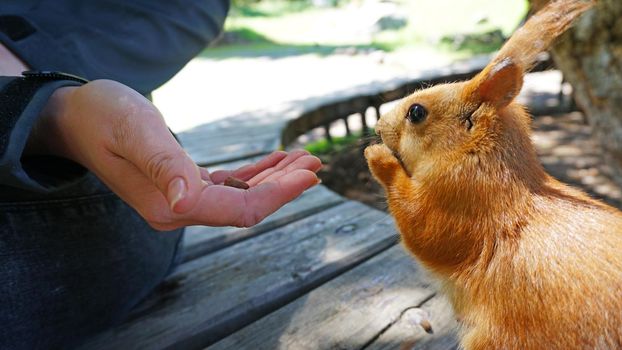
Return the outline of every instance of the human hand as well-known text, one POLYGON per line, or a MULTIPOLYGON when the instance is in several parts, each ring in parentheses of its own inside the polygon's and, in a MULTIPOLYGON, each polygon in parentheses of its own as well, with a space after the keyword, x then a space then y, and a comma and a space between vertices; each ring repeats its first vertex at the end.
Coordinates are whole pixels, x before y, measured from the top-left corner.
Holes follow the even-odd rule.
POLYGON ((128 87, 114 81, 98 80, 79 87, 62 88, 55 92, 45 109, 29 140, 30 150, 39 153, 43 152, 65 157, 83 165, 93 172, 120 197, 136 210, 153 228, 167 230, 189 225, 231 226, 252 226, 318 182, 315 172, 321 167, 321 161, 303 151, 275 152, 258 162, 233 171, 217 171, 211 174, 205 169, 198 167, 172 136, 159 112, 147 99, 128 87), (221 185, 229 175, 248 182, 250 188, 245 190, 221 185))

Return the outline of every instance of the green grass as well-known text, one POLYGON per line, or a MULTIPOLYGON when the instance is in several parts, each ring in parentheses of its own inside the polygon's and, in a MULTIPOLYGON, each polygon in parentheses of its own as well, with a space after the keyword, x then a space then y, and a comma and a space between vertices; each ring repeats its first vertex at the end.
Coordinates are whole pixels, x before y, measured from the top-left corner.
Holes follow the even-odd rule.
POLYGON ((258 44, 274 43, 269 38, 251 28, 243 27, 239 27, 237 28, 232 28, 227 30, 228 35, 233 35, 247 43, 258 44))
POLYGON ((263 0, 259 2, 245 1, 235 3, 225 25, 225 31, 233 32, 248 40, 251 44, 211 48, 204 53, 203 57, 222 58, 232 56, 241 56, 264 55, 273 50, 276 56, 312 53, 329 54, 342 47, 374 48, 386 51, 395 51, 405 49, 431 50, 458 57, 462 57, 477 53, 490 52, 499 48, 501 42, 471 42, 464 46, 458 47, 447 42, 446 38, 459 34, 468 34, 475 35, 499 29, 507 37, 516 28, 527 11, 527 0, 472 0, 466 1, 444 0, 399 1, 400 11, 409 21, 406 26, 396 30, 387 30, 374 34, 362 34, 370 25, 361 19, 369 14, 356 12, 361 10, 350 2, 341 0, 341 6, 329 7, 319 7, 311 6, 309 1, 263 0))
POLYGON ((320 140, 310 143, 305 146, 305 149, 309 152, 315 155, 321 156, 339 152, 349 147, 354 144, 361 139, 362 135, 359 131, 359 133, 354 133, 349 136, 337 137, 333 137, 331 142, 325 139, 320 140))
MULTIPOLYGON (((465 1, 445 0, 405 1, 405 13, 409 21, 406 27, 398 31, 387 31, 379 33, 373 40, 377 43, 381 43, 393 49, 424 45, 436 46, 441 42, 443 37, 459 34, 472 34, 488 32, 499 28, 504 35, 509 36, 524 17, 528 8, 527 2, 523 0, 475 0, 465 1), (477 23, 481 19, 486 19, 485 23, 477 23)), ((488 48, 488 50, 496 50, 498 46, 488 48)), ((441 45, 440 49, 449 49, 441 45)))
POLYGON ((298 55, 309 54, 313 54, 323 56, 334 54, 341 49, 352 48, 357 50, 374 49, 384 49, 379 45, 338 45, 294 44, 282 44, 270 42, 257 42, 259 43, 237 44, 223 46, 213 47, 203 51, 199 56, 216 60, 234 57, 266 57, 275 58, 298 55))
POLYGON ((244 18, 263 17, 277 17, 289 14, 303 11, 312 7, 311 2, 303 0, 265 0, 257 2, 250 0, 238 0, 232 2, 231 11, 230 9, 229 17, 240 17, 244 18))

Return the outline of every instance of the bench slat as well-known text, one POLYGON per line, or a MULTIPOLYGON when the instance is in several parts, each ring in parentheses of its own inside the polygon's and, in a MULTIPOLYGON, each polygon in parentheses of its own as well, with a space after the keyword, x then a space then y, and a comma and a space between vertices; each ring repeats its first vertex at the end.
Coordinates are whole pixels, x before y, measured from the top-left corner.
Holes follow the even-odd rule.
POLYGON ((421 307, 425 309, 438 303, 430 280, 415 261, 399 246, 395 246, 352 270, 301 297, 286 306, 220 341, 209 348, 213 350, 236 349, 340 349, 383 348, 398 349, 402 340, 415 340, 422 343, 446 337, 446 333, 451 333, 453 329, 446 319, 451 316, 451 309, 445 304, 446 308, 439 314, 437 309, 432 309, 431 320, 436 336, 429 336, 419 326, 407 328, 408 324, 400 316, 411 307, 421 307))
POLYGON ((433 298, 427 301, 419 308, 409 310, 404 313, 400 319, 364 349, 369 350, 397 350, 401 349, 418 350, 428 349, 441 350, 454 350, 458 349, 458 340, 456 335, 457 329, 457 323, 451 306, 448 300, 440 294, 436 294, 433 298), (419 326, 413 324, 419 316, 420 309, 428 313, 430 322, 433 328, 434 333, 432 335, 428 334, 419 326))
POLYGON ((185 148, 195 162, 203 166, 207 166, 221 163, 263 155, 270 153, 279 148, 279 142, 273 134, 265 137, 252 140, 247 140, 238 138, 230 143, 218 142, 210 143, 206 142, 202 145, 191 145, 185 148))
POLYGON ((209 255, 183 264, 167 280, 163 287, 143 304, 127 323, 94 339, 84 348, 95 349, 125 348, 158 349, 170 347, 189 349, 206 346, 251 323, 358 264, 395 244, 396 236, 391 218, 385 214, 355 202, 347 202, 330 209, 245 241, 209 255))
POLYGON ((223 227, 192 226, 187 228, 184 240, 184 261, 192 260, 254 236, 301 219, 308 216, 339 204, 346 200, 323 186, 316 186, 305 192, 298 198, 294 201, 289 203, 267 218, 259 224, 249 228, 223 227))
POLYGON ((243 116, 219 121, 183 132, 178 135, 184 148, 198 164, 209 165, 247 158, 272 152, 279 148, 279 135, 284 123, 271 117, 264 121, 257 117, 243 116))

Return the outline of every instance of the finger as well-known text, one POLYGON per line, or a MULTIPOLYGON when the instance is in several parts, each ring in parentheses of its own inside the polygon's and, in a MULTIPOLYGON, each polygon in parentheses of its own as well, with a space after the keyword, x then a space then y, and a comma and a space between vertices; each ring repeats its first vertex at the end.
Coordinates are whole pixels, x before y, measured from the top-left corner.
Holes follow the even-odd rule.
POLYGON ((259 183, 264 179, 269 176, 276 171, 282 170, 290 164, 294 162, 299 158, 310 154, 306 151, 302 150, 296 150, 291 152, 283 159, 274 166, 266 169, 251 178, 247 182, 251 187, 259 183))
POLYGON ((236 170, 221 170, 213 172, 211 176, 212 181, 217 184, 223 183, 227 177, 232 176, 241 180, 247 181, 258 174, 265 170, 275 166, 282 160, 289 155, 283 151, 276 151, 267 156, 256 163, 252 164, 248 164, 236 170))
POLYGON ((168 129, 162 117, 155 107, 145 104, 134 109, 131 113, 118 123, 114 138, 114 143, 111 148, 114 153, 135 165, 161 192, 166 198, 171 210, 177 213, 184 213, 191 209, 199 199, 203 183, 199 168, 177 142, 168 129))
POLYGON ((213 181, 209 172, 206 168, 200 167, 199 168, 200 175, 202 180, 209 184, 213 184, 213 181))
MULTIPOLYGON (((249 177, 243 180, 249 180, 253 176, 255 176, 261 172, 265 170, 273 167, 280 163, 284 159, 285 159, 292 154, 284 151, 275 151, 268 156, 262 159, 256 163, 256 167, 255 172, 249 177)), ((240 178, 245 174, 238 174, 236 170, 235 176, 240 178)))
POLYGON ((207 186, 203 191, 201 199, 190 216, 193 224, 202 224, 214 226, 233 226, 248 227, 256 224, 285 204, 297 197, 305 190, 319 182, 314 172, 306 170, 297 170, 273 182, 263 184, 248 190, 244 190, 219 185, 207 186))
POLYGON ((307 155, 299 158, 294 161, 281 170, 276 171, 260 181, 259 184, 274 181, 279 178, 287 174, 299 169, 303 169, 311 171, 315 173, 322 167, 321 161, 316 156, 307 155))
POLYGON ((244 226, 246 227, 255 225, 284 205, 297 197, 309 188, 319 183, 319 180, 314 172, 304 169, 299 169, 289 173, 275 181, 263 183, 246 192, 246 208, 247 212, 244 219, 244 226))

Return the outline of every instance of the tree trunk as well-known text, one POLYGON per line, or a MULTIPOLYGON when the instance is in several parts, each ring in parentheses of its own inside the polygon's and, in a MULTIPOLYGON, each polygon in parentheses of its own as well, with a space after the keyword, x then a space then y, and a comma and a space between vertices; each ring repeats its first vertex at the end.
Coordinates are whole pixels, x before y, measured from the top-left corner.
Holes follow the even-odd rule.
MULTIPOLYGON (((616 182, 622 186, 622 0, 599 0, 596 6, 583 15, 569 31, 559 38, 551 53, 554 61, 568 82, 573 86, 576 103, 584 111, 596 137, 602 146, 604 159, 609 171, 616 182)), ((548 1, 544 0, 530 0, 533 11, 540 8, 548 1)))

